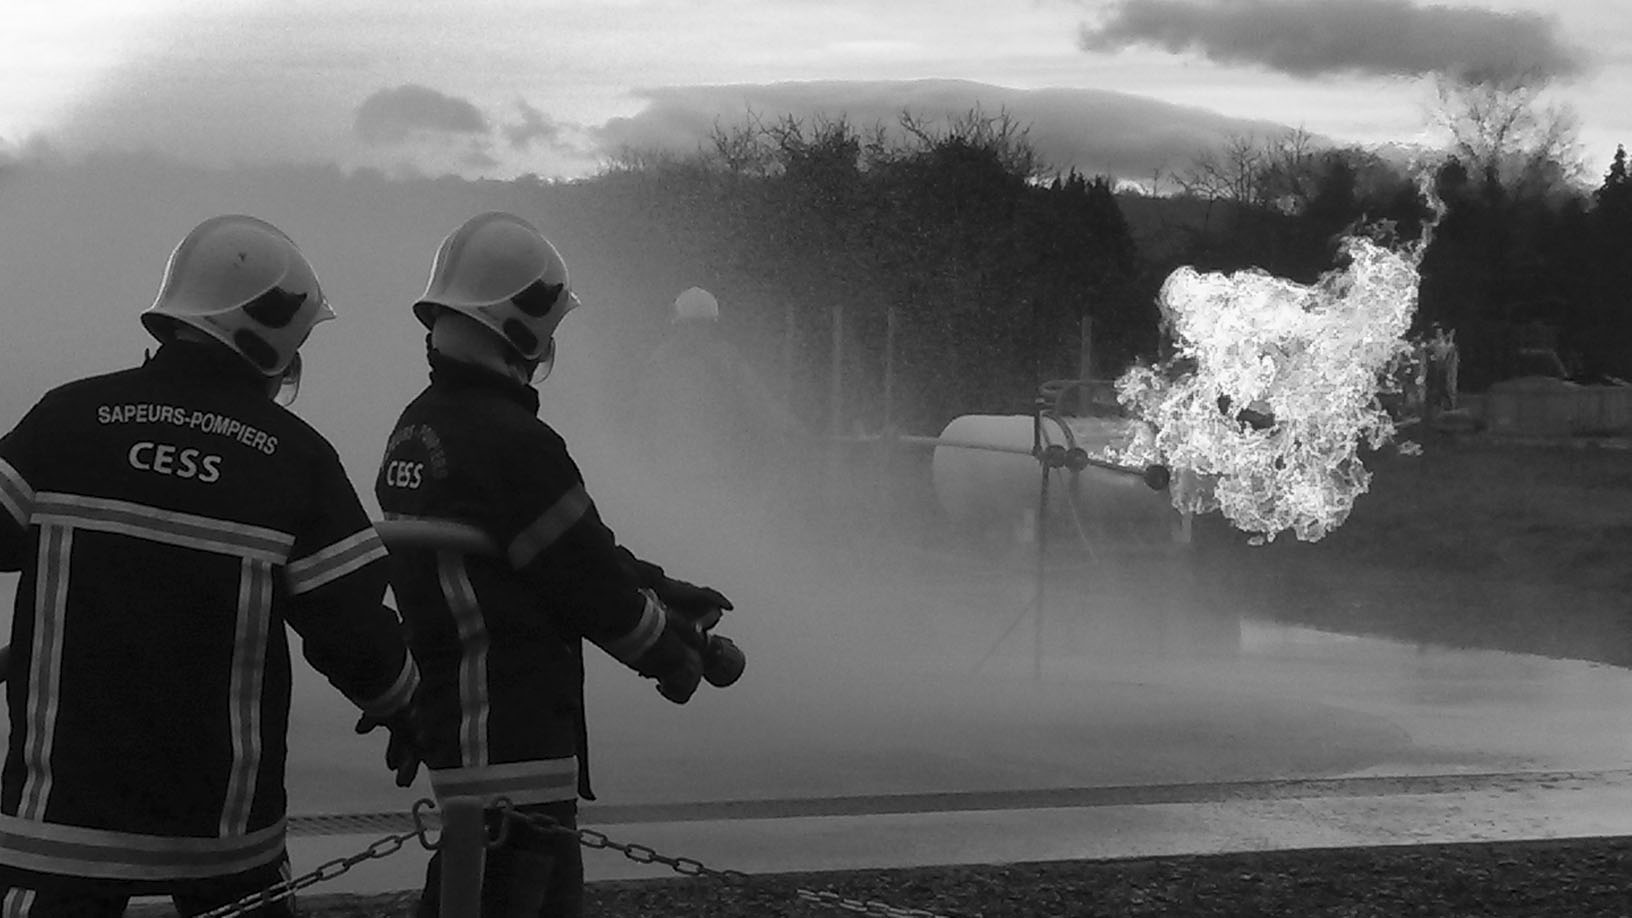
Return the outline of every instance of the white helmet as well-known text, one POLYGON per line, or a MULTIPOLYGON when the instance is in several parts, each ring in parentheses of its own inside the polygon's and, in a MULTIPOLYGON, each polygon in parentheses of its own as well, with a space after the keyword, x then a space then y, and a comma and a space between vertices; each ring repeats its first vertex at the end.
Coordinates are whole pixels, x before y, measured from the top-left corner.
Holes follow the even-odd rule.
POLYGON ((714 321, 718 319, 719 313, 718 301, 710 292, 702 288, 693 286, 682 291, 676 298, 673 304, 673 321, 714 321))
POLYGON ((268 378, 283 376, 297 358, 299 349, 315 324, 335 317, 323 293, 313 268, 286 234, 265 221, 246 215, 221 215, 205 221, 193 229, 171 253, 157 298, 139 317, 145 328, 162 343, 172 339, 176 324, 189 326, 227 345, 268 378))
POLYGON ((445 238, 436 254, 427 288, 413 307, 416 316, 427 329, 433 326, 437 307, 447 308, 474 319, 495 332, 525 361, 548 360, 553 352, 553 335, 563 316, 581 304, 570 288, 567 269, 558 252, 532 224, 510 213, 488 212, 470 219, 445 238))

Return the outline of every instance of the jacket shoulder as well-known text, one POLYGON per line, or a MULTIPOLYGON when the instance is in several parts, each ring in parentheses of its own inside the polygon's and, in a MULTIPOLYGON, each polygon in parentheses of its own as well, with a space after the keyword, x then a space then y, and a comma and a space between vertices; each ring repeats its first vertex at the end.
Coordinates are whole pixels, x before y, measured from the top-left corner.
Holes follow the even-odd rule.
POLYGON ((99 398, 126 391, 139 376, 139 369, 129 368, 85 377, 57 385, 46 392, 40 399, 40 404, 49 404, 99 398))

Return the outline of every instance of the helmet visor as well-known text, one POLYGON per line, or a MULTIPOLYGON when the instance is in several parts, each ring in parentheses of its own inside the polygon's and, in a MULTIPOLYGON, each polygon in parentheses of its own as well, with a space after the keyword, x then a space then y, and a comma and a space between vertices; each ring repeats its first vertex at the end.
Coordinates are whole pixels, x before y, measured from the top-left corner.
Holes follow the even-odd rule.
POLYGON ((277 381, 277 385, 273 395, 273 399, 279 406, 288 407, 293 403, 298 396, 302 374, 302 359, 298 351, 277 381))
POLYGON ((556 343, 553 336, 547 340, 542 355, 534 364, 530 377, 531 384, 535 386, 545 381, 552 372, 556 354, 556 343))

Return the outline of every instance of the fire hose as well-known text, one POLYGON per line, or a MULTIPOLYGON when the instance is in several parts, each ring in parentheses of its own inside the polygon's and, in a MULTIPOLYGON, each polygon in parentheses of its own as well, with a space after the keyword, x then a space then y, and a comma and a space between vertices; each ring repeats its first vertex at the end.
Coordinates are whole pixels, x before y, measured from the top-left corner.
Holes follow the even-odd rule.
MULTIPOLYGON (((397 517, 376 522, 374 528, 388 547, 433 549, 487 557, 502 557, 500 549, 484 531, 466 523, 442 519, 397 517)), ((681 616, 690 627, 680 634, 701 656, 704 679, 717 688, 727 687, 738 681, 745 669, 745 655, 730 639, 710 632, 719 619, 718 610, 711 610, 712 614, 681 616)), ((10 670, 13 647, 8 644, 0 647, 0 683, 6 682, 10 670)))
MULTIPOLYGON (((486 557, 502 557, 503 553, 486 532, 470 524, 448 519, 394 516, 377 522, 374 528, 389 549, 411 548, 441 550, 486 557)), ((688 627, 682 630, 681 637, 700 654, 704 679, 715 688, 728 687, 736 682, 745 671, 745 654, 728 638, 714 634, 711 629, 720 619, 719 609, 711 609, 697 615, 681 614, 681 618, 688 627)))

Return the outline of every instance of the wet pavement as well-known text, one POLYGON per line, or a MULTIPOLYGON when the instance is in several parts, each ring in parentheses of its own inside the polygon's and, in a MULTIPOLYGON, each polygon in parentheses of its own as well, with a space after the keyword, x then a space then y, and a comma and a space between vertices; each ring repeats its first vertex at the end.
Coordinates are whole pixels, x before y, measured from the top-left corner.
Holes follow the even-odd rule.
MULTIPOLYGON (((717 693, 682 715, 650 703, 615 673, 591 681, 592 719, 599 715, 593 757, 600 802, 584 804, 582 822, 619 841, 750 873, 1201 853, 1246 850, 1632 834, 1632 672, 1616 667, 1503 653, 1426 648, 1249 622, 1236 622, 1234 644, 1199 647, 1192 634, 1183 653, 1150 645, 1110 655, 1070 653, 1048 641, 1039 671, 1032 641, 1018 629, 990 656, 983 647, 953 668, 939 652, 884 673, 863 667, 830 672, 791 660, 777 686, 717 693)), ((416 886, 426 855, 414 848, 325 885, 331 891, 376 891, 416 886)), ((351 852, 403 824, 381 821, 378 833, 294 837, 296 870, 351 852)), ((668 868, 634 863, 613 851, 590 851, 586 869, 592 879, 663 876, 668 868)))
MULTIPOLYGON (((583 804, 582 823, 615 839, 725 869, 760 872, 1137 856, 1289 848, 1632 834, 1632 669, 1519 654, 1417 646, 1262 622, 1251 598, 1172 560, 1083 565, 1049 560, 1041 616, 1035 601, 1038 578, 1022 554, 976 566, 959 557, 858 556, 844 577, 775 545, 737 551, 745 570, 723 572, 739 607, 720 628, 749 652, 749 670, 737 687, 704 690, 683 709, 662 701, 649 685, 591 651, 588 697, 596 801, 583 804)), ((361 851, 370 841, 406 828, 408 810, 429 786, 395 789, 380 760, 385 737, 353 735, 354 710, 300 662, 290 737, 291 853, 297 872, 361 851)), ((419 886, 427 855, 413 844, 387 858, 363 863, 312 892, 378 892, 419 886)), ((613 851, 589 851, 590 879, 668 875, 662 866, 636 864, 613 851)), ((709 570, 676 550, 673 571, 709 570)))

